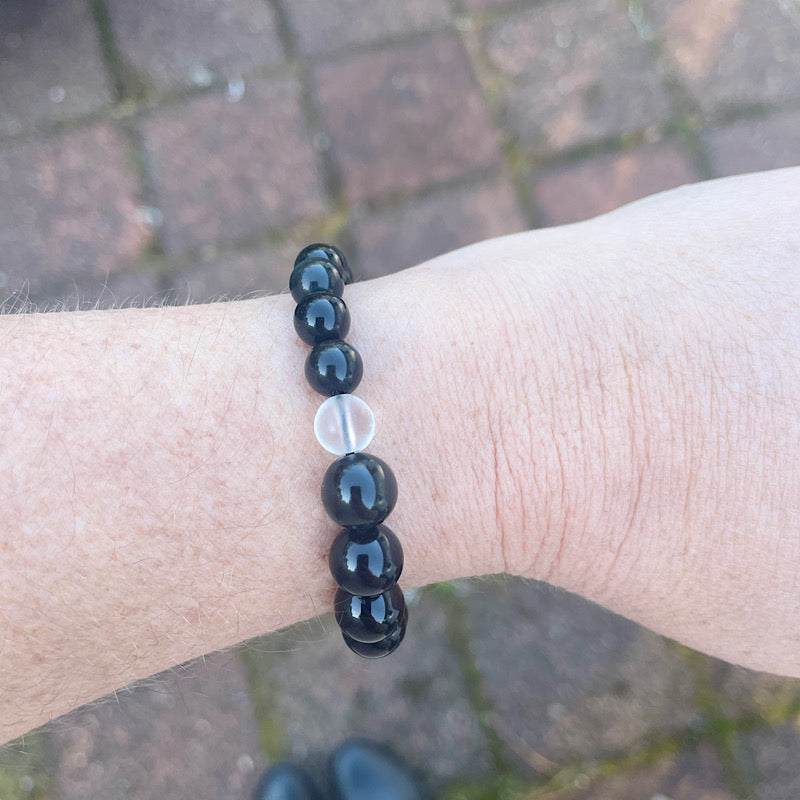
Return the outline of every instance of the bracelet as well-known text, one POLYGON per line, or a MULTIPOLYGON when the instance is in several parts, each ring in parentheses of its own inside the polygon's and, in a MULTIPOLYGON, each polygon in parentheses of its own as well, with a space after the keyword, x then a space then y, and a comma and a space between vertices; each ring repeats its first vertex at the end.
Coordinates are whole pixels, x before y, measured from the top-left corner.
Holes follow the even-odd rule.
POLYGON ((403 550, 397 537, 383 522, 397 503, 397 483, 391 468, 379 458, 364 451, 375 434, 374 416, 365 402, 351 393, 360 382, 364 368, 359 352, 344 340, 350 328, 350 314, 342 298, 344 285, 353 281, 343 253, 331 245, 317 243, 306 246, 296 258, 288 286, 297 304, 294 313, 294 327, 301 340, 312 346, 305 363, 305 376, 313 389, 328 398, 321 405, 314 419, 315 436, 324 448, 340 457, 328 468, 323 478, 321 496, 327 514, 343 528, 333 542, 329 556, 329 569, 338 586, 334 601, 335 617, 347 646, 364 658, 381 658, 395 651, 404 637, 408 614, 403 594, 397 583, 403 567, 403 550))

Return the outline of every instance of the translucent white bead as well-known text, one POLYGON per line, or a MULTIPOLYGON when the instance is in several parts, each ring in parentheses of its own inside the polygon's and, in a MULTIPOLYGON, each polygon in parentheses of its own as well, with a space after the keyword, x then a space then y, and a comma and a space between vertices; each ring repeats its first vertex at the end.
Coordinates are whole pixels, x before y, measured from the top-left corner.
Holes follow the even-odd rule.
POLYGON ((339 455, 362 451, 370 444, 375 432, 375 420, 369 406, 357 396, 350 394, 339 394, 326 399, 318 409, 314 422, 314 430, 319 443, 329 452, 339 455))

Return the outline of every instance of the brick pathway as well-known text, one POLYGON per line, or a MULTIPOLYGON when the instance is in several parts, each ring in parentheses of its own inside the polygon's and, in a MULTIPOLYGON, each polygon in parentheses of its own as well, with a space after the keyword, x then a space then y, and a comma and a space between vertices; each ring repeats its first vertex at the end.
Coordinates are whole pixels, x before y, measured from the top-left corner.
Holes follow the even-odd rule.
MULTIPOLYGON (((800 163, 800 8, 785 0, 258 0, 0 0, 0 301, 61 307, 201 300, 285 288, 287 262, 303 242, 320 237, 344 243, 361 278, 375 277, 480 239, 537 226, 575 221, 684 182, 800 163)), ((800 683, 747 672, 686 650, 576 598, 534 583, 496 578, 434 586, 418 594, 408 641, 390 663, 352 665, 328 616, 178 669, 82 709, 0 750, 0 799, 246 798, 260 769, 282 755, 319 767, 333 743, 346 735, 364 734, 396 745, 424 773, 440 798, 555 798, 559 800, 795 800, 800 794, 800 683), (381 686, 387 675, 396 691, 386 706, 381 686)))

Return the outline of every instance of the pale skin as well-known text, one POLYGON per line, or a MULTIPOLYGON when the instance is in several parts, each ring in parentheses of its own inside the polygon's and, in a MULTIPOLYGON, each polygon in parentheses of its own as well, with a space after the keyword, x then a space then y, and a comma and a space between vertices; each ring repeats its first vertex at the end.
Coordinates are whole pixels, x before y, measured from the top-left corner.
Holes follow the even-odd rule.
MULTIPOLYGON (((389 463, 399 480, 400 498, 389 522, 406 548, 403 587, 504 570, 566 587, 692 647, 753 668, 800 677, 800 168, 686 187, 642 201, 587 223, 490 240, 397 274, 345 288, 353 323, 349 340, 362 354, 366 371, 357 392, 375 411, 378 433, 369 450, 389 463)), ((316 444, 310 422, 321 399, 305 383, 302 366, 307 350, 292 330, 293 299, 287 295, 196 306, 0 316, 0 739, 7 741, 71 709, 180 662, 324 612, 331 607, 333 587, 325 559, 337 527, 326 516, 318 496, 322 475, 333 457, 316 444)))

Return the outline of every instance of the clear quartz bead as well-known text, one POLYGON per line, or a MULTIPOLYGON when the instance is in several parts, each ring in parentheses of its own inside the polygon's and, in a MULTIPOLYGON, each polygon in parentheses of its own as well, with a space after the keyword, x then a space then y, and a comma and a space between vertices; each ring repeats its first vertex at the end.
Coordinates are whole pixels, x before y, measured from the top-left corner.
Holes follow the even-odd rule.
POLYGON ((343 455, 364 450, 370 444, 375 432, 375 422, 373 414, 368 405, 360 398, 352 394, 344 393, 329 397, 320 406, 314 419, 314 431, 319 442, 326 450, 337 455, 343 455))

